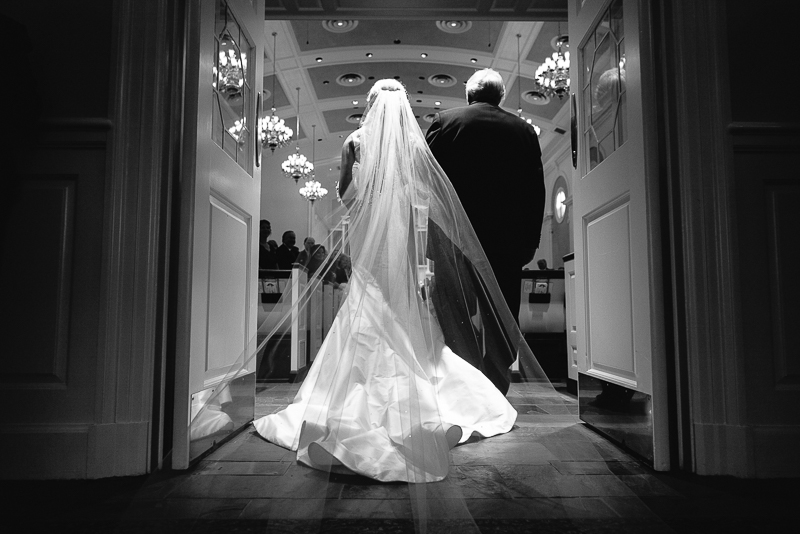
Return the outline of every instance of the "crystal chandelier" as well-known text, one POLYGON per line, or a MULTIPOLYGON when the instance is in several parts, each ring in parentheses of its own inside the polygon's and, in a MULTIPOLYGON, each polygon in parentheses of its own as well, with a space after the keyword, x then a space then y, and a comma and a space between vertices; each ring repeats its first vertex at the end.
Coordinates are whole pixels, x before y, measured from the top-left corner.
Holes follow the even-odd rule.
MULTIPOLYGON (((321 186, 320 182, 316 181, 315 174, 311 176, 311 180, 305 182, 305 186, 299 189, 299 194, 311 203, 323 197, 328 193, 327 189, 321 186)), ((316 136, 315 131, 316 125, 312 125, 313 144, 312 145, 312 160, 315 159, 315 150, 316 136)), ((312 162, 311 166, 312 171, 314 167, 312 162)))
POLYGON ((267 118, 259 118, 259 136, 261 143, 264 148, 270 148, 274 154, 275 149, 284 146, 289 143, 293 134, 292 130, 285 125, 284 120, 276 116, 275 99, 275 85, 277 76, 276 65, 276 40, 277 32, 273 32, 273 70, 272 99, 273 105, 271 109, 271 115, 267 118))
MULTIPOLYGON (((220 51, 218 61, 219 69, 218 73, 216 66, 211 69, 217 77, 218 83, 211 84, 218 88, 230 99, 240 96, 244 82, 244 70, 246 70, 247 64, 246 54, 242 53, 241 58, 238 57, 234 48, 229 48, 226 55, 225 51, 220 51)), ((226 36, 223 36, 221 45, 227 45, 226 36)))
POLYGON ((313 203, 314 201, 323 197, 328 193, 327 189, 321 186, 320 182, 313 179, 312 180, 305 182, 305 186, 300 188, 299 191, 300 195, 304 197, 308 201, 313 203))
POLYGON ((563 99, 569 91, 570 79, 569 69, 570 67, 570 52, 562 50, 569 47, 569 40, 567 35, 560 35, 560 27, 559 29, 559 35, 556 39, 557 50, 541 64, 537 70, 535 75, 537 83, 541 92, 551 98, 556 95, 559 99, 563 99))
POLYGON ((305 156, 300 153, 299 140, 299 135, 300 95, 300 88, 297 86, 297 127, 296 136, 297 144, 295 153, 290 155, 282 164, 282 170, 287 176, 293 178, 297 184, 301 178, 306 178, 313 170, 314 166, 305 156))

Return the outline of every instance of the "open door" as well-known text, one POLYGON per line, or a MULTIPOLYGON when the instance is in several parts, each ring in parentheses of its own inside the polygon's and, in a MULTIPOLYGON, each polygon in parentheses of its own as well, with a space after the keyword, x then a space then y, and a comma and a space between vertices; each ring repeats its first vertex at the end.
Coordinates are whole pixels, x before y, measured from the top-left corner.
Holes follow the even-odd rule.
POLYGON ((649 61, 649 24, 637 0, 570 0, 569 17, 571 64, 570 85, 578 100, 578 165, 573 184, 575 248, 575 294, 577 334, 578 385, 581 419, 642 456, 660 470, 669 469, 663 301, 662 294, 657 175, 648 165, 648 147, 653 135, 642 100, 653 90, 643 73, 643 63, 649 61))
POLYGON ((203 0, 188 3, 186 96, 183 168, 181 180, 180 249, 178 280, 178 297, 172 468, 181 469, 221 439, 254 418, 255 362, 250 353, 256 345, 257 318, 258 238, 261 182, 260 153, 257 128, 262 85, 264 49, 264 0, 203 0))

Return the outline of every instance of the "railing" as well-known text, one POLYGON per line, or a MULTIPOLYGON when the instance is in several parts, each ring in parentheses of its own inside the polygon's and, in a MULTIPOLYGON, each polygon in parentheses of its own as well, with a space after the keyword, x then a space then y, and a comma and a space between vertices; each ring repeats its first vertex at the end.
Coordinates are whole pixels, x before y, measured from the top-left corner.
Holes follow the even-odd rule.
POLYGON ((269 363, 259 360, 259 365, 269 365, 276 369, 286 369, 286 372, 278 372, 258 373, 260 377, 268 375, 270 380, 292 380, 301 370, 312 362, 331 326, 342 301, 342 289, 324 281, 311 292, 307 292, 307 274, 302 268, 296 267, 291 270, 259 270, 260 305, 258 314, 259 336, 266 336, 275 331, 264 350, 258 355, 259 359, 268 357, 269 363), (300 300, 301 296, 309 301, 306 305, 294 305, 300 300))

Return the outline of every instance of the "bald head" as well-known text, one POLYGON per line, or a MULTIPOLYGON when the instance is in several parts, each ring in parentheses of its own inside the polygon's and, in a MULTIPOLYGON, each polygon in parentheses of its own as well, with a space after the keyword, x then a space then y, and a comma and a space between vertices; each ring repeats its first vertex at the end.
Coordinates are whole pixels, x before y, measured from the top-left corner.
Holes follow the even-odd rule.
POLYGON ((466 95, 468 103, 477 102, 484 102, 499 106, 505 95, 505 89, 502 78, 498 72, 492 69, 483 69, 474 73, 469 79, 466 84, 466 95))

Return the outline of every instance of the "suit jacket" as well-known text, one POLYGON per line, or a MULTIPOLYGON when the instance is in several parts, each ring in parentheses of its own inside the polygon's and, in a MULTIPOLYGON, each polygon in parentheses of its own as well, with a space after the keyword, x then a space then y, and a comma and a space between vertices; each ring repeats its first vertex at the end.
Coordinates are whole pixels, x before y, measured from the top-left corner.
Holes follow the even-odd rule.
MULTIPOLYGON (((520 298, 520 269, 531 258, 539 243, 545 198, 541 152, 536 134, 532 127, 518 117, 491 104, 474 103, 468 106, 444 111, 436 115, 426 137, 432 152, 452 183, 485 252, 507 304, 516 318, 520 298)), ((516 357, 516 343, 498 321, 499 313, 492 305, 483 281, 469 260, 458 251, 439 228, 429 221, 427 254, 434 262, 435 277, 432 301, 447 344, 461 357, 482 371, 504 395, 508 391, 511 378, 509 367, 516 357), (472 314, 481 309, 483 328, 479 331, 472 327, 472 314), (479 306, 474 306, 473 297, 478 298, 479 306)))
POLYGON ((282 243, 278 248, 276 252, 278 267, 280 269, 291 269, 299 253, 299 249, 295 246, 290 248, 282 243))
POLYGON ((426 139, 434 155, 452 183, 493 267, 501 255, 519 268, 529 261, 539 242, 545 202, 545 188, 540 146, 534 128, 518 117, 492 104, 477 102, 469 105, 437 113, 426 135, 426 139))

